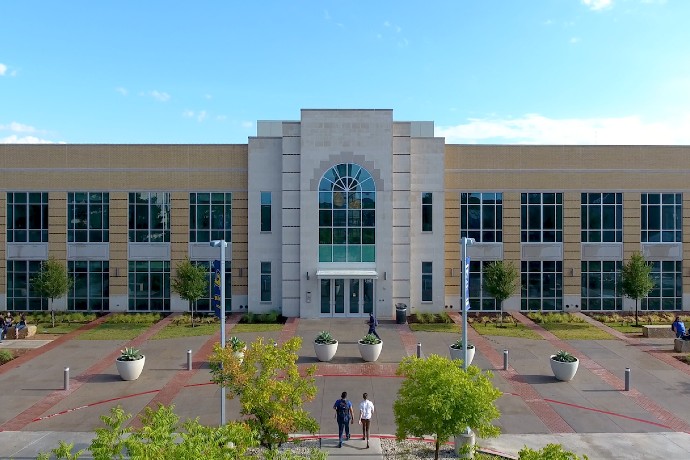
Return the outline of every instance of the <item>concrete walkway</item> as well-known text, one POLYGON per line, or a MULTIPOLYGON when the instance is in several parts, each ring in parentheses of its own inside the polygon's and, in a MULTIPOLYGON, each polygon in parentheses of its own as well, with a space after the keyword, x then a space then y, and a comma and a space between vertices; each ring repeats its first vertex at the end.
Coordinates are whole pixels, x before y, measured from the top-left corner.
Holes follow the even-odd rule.
MULTIPOLYGON (((660 458, 689 451, 690 435, 690 367, 672 357, 672 339, 638 339, 612 334, 612 340, 562 341, 518 313, 516 318, 539 334, 543 340, 480 336, 472 329, 468 336, 478 349, 473 365, 493 372, 495 385, 505 393, 496 404, 503 415, 496 421, 503 434, 495 439, 479 440, 478 444, 515 456, 523 445, 539 448, 550 442, 560 442, 569 450, 595 458, 660 458), (568 349, 581 359, 580 370, 572 382, 558 382, 552 377, 547 357, 559 349, 568 349), (626 366, 631 369, 632 390, 625 392, 622 381, 626 366), (510 350, 509 368, 503 371, 503 349, 510 350)), ((206 357, 220 335, 179 339, 151 340, 156 331, 168 324, 169 317, 131 341, 80 341, 78 332, 32 351, 0 368, 0 391, 3 409, 0 413, 0 444, 3 458, 31 458, 56 446, 59 438, 86 447, 95 428, 102 425, 98 417, 118 405, 131 414, 140 414, 146 407, 172 403, 182 419, 198 417, 203 424, 218 424, 220 417, 220 390, 210 382, 206 357), (118 378, 113 359, 123 346, 137 346, 147 355, 146 369, 139 379, 128 383, 118 378), (71 367, 70 390, 63 390, 64 367, 71 367), (193 371, 187 371, 186 354, 191 348, 194 359, 193 371)), ((371 429, 373 435, 390 435, 396 431, 392 408, 401 380, 394 373, 401 359, 416 352, 416 344, 421 342, 423 354, 448 355, 448 346, 457 339, 457 334, 413 332, 405 325, 385 323, 378 328, 385 345, 378 363, 362 363, 356 343, 366 332, 365 320, 349 319, 293 320, 277 332, 235 334, 245 341, 260 335, 281 342, 294 335, 305 337, 298 361, 299 366, 317 365, 318 397, 305 406, 321 425, 322 446, 332 458, 383 458, 379 442, 373 442, 370 449, 362 451, 363 441, 355 439, 359 426, 353 425, 353 437, 342 450, 330 446, 337 429, 332 406, 343 390, 356 405, 365 391, 377 406, 371 429), (339 341, 338 354, 331 363, 317 363, 310 341, 322 330, 330 330, 339 341)), ((228 419, 238 418, 239 403, 226 400, 228 419)), ((226 327, 228 337, 233 335, 234 318, 226 327)), ((604 330, 611 329, 593 322, 604 330)))

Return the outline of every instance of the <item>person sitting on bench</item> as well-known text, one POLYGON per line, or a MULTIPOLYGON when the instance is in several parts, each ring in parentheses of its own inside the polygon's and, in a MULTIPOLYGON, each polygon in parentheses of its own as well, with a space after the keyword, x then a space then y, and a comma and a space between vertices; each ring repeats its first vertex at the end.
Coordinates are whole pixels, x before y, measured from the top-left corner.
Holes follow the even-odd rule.
POLYGON ((675 333, 676 337, 685 340, 690 340, 690 335, 688 335, 684 324, 680 317, 681 316, 676 316, 675 320, 672 324, 671 329, 675 333))

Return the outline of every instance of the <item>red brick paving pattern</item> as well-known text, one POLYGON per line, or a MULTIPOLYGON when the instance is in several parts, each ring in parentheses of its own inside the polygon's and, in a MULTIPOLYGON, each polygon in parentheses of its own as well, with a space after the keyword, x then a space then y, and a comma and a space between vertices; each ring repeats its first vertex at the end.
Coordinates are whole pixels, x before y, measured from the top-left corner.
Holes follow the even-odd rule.
MULTIPOLYGON (((54 391, 12 419, 0 425, 0 431, 19 431, 54 406, 76 391, 83 385, 103 372, 107 367, 111 365, 120 354, 120 350, 115 350, 97 362, 81 374, 71 381, 68 390, 58 390, 54 391)), ((139 347, 169 323, 177 314, 171 314, 147 329, 141 334, 124 345, 127 347, 139 347)))
MULTIPOLYGON (((509 365, 507 370, 503 370, 503 355, 496 351, 491 343, 472 328, 468 326, 468 340, 475 344, 475 346, 482 350, 482 354, 490 363, 494 369, 492 372, 496 372, 504 378, 512 389, 512 393, 521 398, 533 412, 546 426, 551 432, 558 433, 574 433, 575 431, 541 396, 531 385, 523 381, 520 375, 509 365)), ((449 314, 456 324, 462 324, 460 313, 454 312, 449 314)))
MULTIPOLYGON (((553 334, 532 321, 524 315, 518 312, 511 312, 511 315, 521 323, 541 336, 557 349, 561 349, 576 355, 583 366, 599 377, 613 388, 618 388, 622 395, 629 397, 652 416, 675 431, 690 433, 690 424, 679 418, 636 390, 624 391, 624 382, 599 364, 566 342, 558 338, 553 334)), ((642 343, 638 340, 625 337, 616 331, 580 313, 588 323, 592 324, 624 341, 637 344, 642 343)), ((660 353, 651 353, 656 356, 660 353)))
MULTIPOLYGON (((159 404, 166 405, 170 405, 180 392, 198 371, 204 363, 208 362, 208 358, 211 354, 216 343, 220 343, 220 329, 204 343, 202 347, 193 355, 192 372, 186 369, 177 372, 156 395, 138 414, 131 418, 130 426, 137 428, 141 428, 141 423, 140 416, 145 413, 146 407, 156 410, 159 404)), ((231 315, 230 319, 226 323, 226 336, 239 321, 242 315, 231 315)))

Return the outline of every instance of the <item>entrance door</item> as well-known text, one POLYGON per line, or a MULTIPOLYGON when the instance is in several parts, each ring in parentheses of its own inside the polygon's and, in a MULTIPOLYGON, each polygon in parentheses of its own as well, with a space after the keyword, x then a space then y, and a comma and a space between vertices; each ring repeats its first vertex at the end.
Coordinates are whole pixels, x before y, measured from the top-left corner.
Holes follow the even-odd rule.
POLYGON ((345 317, 360 317, 368 315, 373 310, 374 288, 374 279, 321 279, 320 284, 320 311, 322 316, 345 317))

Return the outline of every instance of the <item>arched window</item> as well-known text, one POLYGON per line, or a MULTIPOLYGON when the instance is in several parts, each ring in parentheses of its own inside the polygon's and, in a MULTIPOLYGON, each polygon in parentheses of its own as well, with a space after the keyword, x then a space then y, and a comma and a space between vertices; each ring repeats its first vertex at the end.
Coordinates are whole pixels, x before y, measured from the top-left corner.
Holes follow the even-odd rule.
POLYGON ((332 167, 322 176, 319 187, 319 262, 375 262, 375 215, 376 189, 374 181, 369 172, 358 164, 344 163, 332 167))

